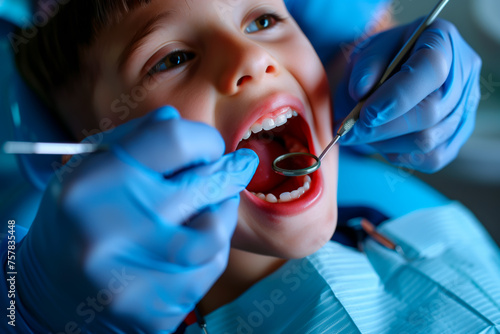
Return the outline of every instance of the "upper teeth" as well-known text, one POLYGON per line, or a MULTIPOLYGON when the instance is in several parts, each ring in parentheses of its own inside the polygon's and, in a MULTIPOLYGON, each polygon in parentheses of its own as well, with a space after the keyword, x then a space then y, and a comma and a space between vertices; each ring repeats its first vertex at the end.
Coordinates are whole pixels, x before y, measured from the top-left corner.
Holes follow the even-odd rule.
POLYGON ((252 125, 243 136, 242 140, 249 139, 252 133, 256 134, 262 131, 268 131, 280 126, 286 124, 289 119, 293 117, 298 116, 297 112, 289 108, 286 112, 279 115, 275 117, 268 117, 264 119, 260 122, 258 122, 252 125))

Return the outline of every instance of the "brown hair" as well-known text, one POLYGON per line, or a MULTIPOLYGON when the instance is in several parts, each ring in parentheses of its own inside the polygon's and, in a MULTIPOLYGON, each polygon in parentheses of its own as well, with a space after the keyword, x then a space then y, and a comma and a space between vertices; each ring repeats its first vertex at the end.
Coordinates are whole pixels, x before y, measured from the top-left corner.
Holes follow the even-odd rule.
MULTIPOLYGON (((22 76, 48 106, 54 108, 53 92, 81 74, 81 59, 82 49, 91 45, 102 30, 111 25, 116 23, 127 13, 137 7, 147 5, 152 0, 69 0, 65 1, 57 1, 64 4, 59 7, 57 12, 47 21, 45 25, 39 28, 35 36, 19 44, 15 51, 15 58, 18 69, 22 76)), ((41 11, 48 1, 40 1, 38 7, 41 11)), ((22 37, 23 32, 20 28, 16 34, 22 37)), ((56 5, 56 0, 48 0, 56 5)))

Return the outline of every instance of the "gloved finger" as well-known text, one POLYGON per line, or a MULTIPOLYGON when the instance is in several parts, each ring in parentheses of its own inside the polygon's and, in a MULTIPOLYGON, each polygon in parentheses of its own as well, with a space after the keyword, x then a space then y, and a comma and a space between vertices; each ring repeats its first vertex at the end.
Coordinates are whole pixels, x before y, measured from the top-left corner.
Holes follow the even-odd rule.
POLYGON ((474 127, 475 119, 475 115, 480 98, 480 92, 479 85, 475 82, 479 80, 478 75, 473 75, 467 84, 459 103, 451 114, 438 124, 428 129, 396 138, 384 141, 372 143, 371 145, 382 153, 393 153, 390 161, 394 161, 394 153, 402 154, 406 153, 411 154, 405 158, 400 157, 403 161, 408 162, 412 156, 411 160, 418 161, 414 158, 416 154, 425 154, 431 156, 432 160, 426 168, 429 171, 439 169, 444 166, 442 163, 449 162, 458 152, 458 147, 455 151, 450 148, 451 157, 443 157, 439 159, 432 155, 433 151, 445 153, 445 151, 439 151, 439 148, 458 137, 458 142, 461 146, 468 139, 474 127))
MULTIPOLYGON (((385 140, 375 142, 369 144, 374 148, 383 153, 395 152, 400 153, 410 153, 416 151, 423 153, 428 153, 435 149, 440 145, 447 141, 454 135, 461 120, 463 110, 459 109, 450 115, 446 119, 434 126, 423 130, 392 138, 385 140)), ((400 119, 398 119, 384 125, 390 125, 400 119)))
MULTIPOLYGON (((455 112, 460 119, 463 110, 447 104, 451 102, 448 98, 443 98, 443 93, 441 89, 438 89, 416 106, 408 112, 392 120, 377 127, 368 127, 364 124, 360 122, 356 123, 352 130, 343 136, 342 140, 342 144, 347 145, 354 145, 378 143, 383 142, 385 145, 391 143, 390 138, 402 138, 401 142, 394 142, 394 145, 400 147, 409 141, 404 139, 406 135, 425 130, 437 125, 445 118, 449 115, 451 109, 455 112)), ((403 152, 399 150, 392 152, 403 152)))
POLYGON ((192 166, 209 163, 217 160, 224 154, 225 144, 220 134, 215 128, 203 123, 188 121, 180 118, 174 119, 169 118, 164 119, 164 113, 156 113, 127 136, 120 141, 120 145, 127 154, 118 157, 129 163, 138 166, 142 165, 163 175, 170 175, 192 166))
MULTIPOLYGON (((83 272, 97 286, 107 285, 111 277, 116 276, 110 268, 118 270, 122 269, 128 274, 123 276, 134 276, 139 279, 148 280, 154 285, 175 281, 183 282, 189 284, 189 276, 194 276, 199 279, 199 283, 203 286, 204 281, 209 281, 214 282, 216 277, 223 272, 227 264, 227 257, 229 254, 229 244, 223 248, 209 261, 199 265, 187 267, 174 262, 165 261, 165 255, 160 257, 157 252, 151 253, 149 249, 142 244, 137 244, 130 238, 119 237, 115 238, 111 237, 103 242, 94 245, 86 255, 83 272), (172 275, 169 280, 158 279, 162 277, 166 278, 167 275, 172 275)), ((188 302, 191 294, 183 294, 184 300, 177 300, 182 303, 188 302)), ((197 296, 195 284, 190 286, 192 293, 197 296)))
MULTIPOLYGON (((453 60, 452 45, 449 34, 444 33, 440 26, 446 24, 440 21, 435 23, 425 30, 417 41, 410 57, 401 67, 401 69, 390 78, 373 93, 367 100, 360 114, 360 120, 367 126, 375 127, 388 122, 406 113, 433 92, 442 86, 448 77, 453 60)), ((456 97, 455 105, 460 96, 456 97)))
POLYGON ((165 225, 155 227, 155 233, 145 234, 139 232, 135 236, 136 244, 141 244, 144 249, 149 251, 148 257, 160 258, 170 263, 187 268, 199 266, 211 261, 216 257, 218 253, 229 247, 231 238, 237 223, 239 196, 236 196, 220 203, 212 205, 200 212, 186 224, 179 226, 165 225))
POLYGON ((131 320, 149 332, 160 329, 174 331, 177 326, 194 307, 197 302, 203 297, 225 269, 229 252, 229 247, 218 253, 212 261, 196 267, 187 268, 167 262, 161 258, 151 254, 148 250, 139 245, 130 242, 130 239, 120 239, 113 247, 109 247, 105 244, 98 248, 94 248, 86 267, 86 271, 97 287, 105 287, 113 292, 113 302, 108 306, 113 315, 123 319, 131 320))
POLYGON ((258 165, 258 157, 252 150, 241 149, 235 152, 225 155, 214 163, 191 168, 168 178, 159 178, 156 174, 146 173, 138 173, 135 180, 128 181, 128 192, 133 194, 135 205, 160 226, 165 225, 180 225, 187 222, 210 205, 222 202, 239 194, 248 184, 252 178, 258 165))
POLYGON ((389 154, 383 155, 387 160, 395 165, 406 167, 429 173, 433 173, 441 169, 456 158, 460 149, 472 133, 475 125, 475 113, 471 112, 469 113, 465 112, 459 128, 449 140, 443 143, 427 153, 420 151, 414 151, 410 153, 398 154, 389 154))
MULTIPOLYGON (((432 142, 431 148, 426 144, 427 151, 440 144, 452 136, 463 114, 464 109, 461 103, 457 106, 447 106, 447 103, 442 101, 442 90, 437 90, 418 105, 407 113, 389 122, 376 127, 367 127, 362 124, 356 124, 352 131, 346 134, 342 143, 346 145, 356 145, 369 143, 375 148, 381 150, 381 152, 396 152, 401 153, 414 151, 419 144, 432 142), (451 113, 447 110, 453 110, 451 113)), ((460 102, 466 101, 463 98, 460 102)))
POLYGON ((394 57, 401 46, 404 42, 404 38, 406 26, 401 26, 378 34, 371 37, 357 45, 355 50, 351 56, 352 70, 346 74, 350 76, 348 88, 349 95, 356 101, 358 101, 365 97, 368 92, 377 84, 385 70, 394 57))
POLYGON ((236 226, 238 214, 239 196, 237 196, 220 203, 209 207, 191 220, 187 226, 182 226, 181 231, 168 242, 163 241, 159 246, 163 245, 160 249, 164 250, 164 257, 169 262, 188 267, 198 266, 211 261, 217 254, 230 246, 231 238, 236 226))
POLYGON ((207 292, 211 286, 226 269, 230 248, 228 244, 227 246, 219 252, 209 261, 197 266, 192 266, 188 268, 183 267, 176 264, 172 264, 168 262, 163 262, 163 267, 167 269, 171 273, 173 268, 175 270, 173 274, 181 272, 183 277, 178 277, 178 279, 183 279, 187 286, 186 290, 181 293, 175 293, 179 296, 177 298, 182 304, 187 304, 193 301, 199 301, 207 292))
POLYGON ((193 309, 198 302, 208 291, 224 271, 229 253, 229 248, 224 252, 219 253, 214 261, 195 268, 184 269, 166 262, 158 263, 157 269, 146 272, 141 276, 135 276, 147 278, 137 284, 137 288, 122 300, 118 300, 128 308, 128 315, 133 316, 139 313, 141 317, 139 322, 151 327, 155 333, 159 330, 167 330, 172 333, 176 328, 193 309), (137 312, 137 307, 141 307, 144 312, 137 312))

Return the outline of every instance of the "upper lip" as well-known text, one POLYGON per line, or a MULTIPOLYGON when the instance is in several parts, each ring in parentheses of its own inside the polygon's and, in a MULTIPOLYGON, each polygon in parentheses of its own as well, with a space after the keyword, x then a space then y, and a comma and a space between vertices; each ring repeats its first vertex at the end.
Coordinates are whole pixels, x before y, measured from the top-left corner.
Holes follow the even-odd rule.
POLYGON ((248 129, 260 118, 277 110, 289 107, 298 113, 302 118, 306 119, 305 114, 305 108, 302 102, 296 97, 289 94, 280 93, 276 93, 269 96, 260 102, 248 112, 244 120, 238 128, 233 138, 231 145, 232 151, 234 151, 248 129))

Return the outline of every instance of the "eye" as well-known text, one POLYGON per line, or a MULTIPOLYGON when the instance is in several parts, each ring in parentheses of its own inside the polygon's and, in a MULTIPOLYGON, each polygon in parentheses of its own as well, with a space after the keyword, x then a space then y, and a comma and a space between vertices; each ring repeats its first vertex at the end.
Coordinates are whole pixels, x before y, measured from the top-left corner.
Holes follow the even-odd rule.
POLYGON ((283 19, 278 16, 274 14, 264 14, 252 22, 246 27, 245 32, 250 34, 253 33, 271 28, 277 24, 277 23, 282 21, 283 19))
POLYGON ((154 74, 167 71, 172 69, 185 63, 191 60, 195 57, 195 53, 179 50, 170 53, 154 66, 149 72, 150 74, 154 74))

